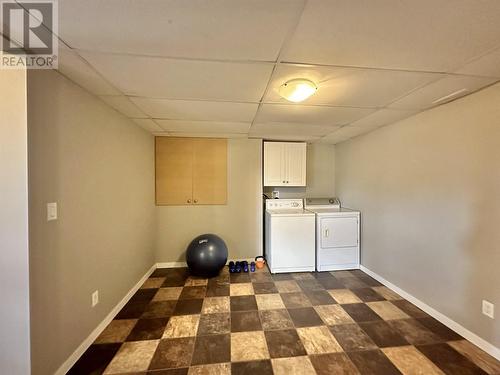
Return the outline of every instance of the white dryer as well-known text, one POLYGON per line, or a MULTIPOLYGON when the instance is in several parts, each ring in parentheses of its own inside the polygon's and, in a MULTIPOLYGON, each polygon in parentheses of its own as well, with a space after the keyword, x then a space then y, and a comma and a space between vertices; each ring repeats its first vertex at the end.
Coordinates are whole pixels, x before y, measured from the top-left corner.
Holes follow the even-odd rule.
POLYGON ((297 272, 315 271, 315 214, 303 209, 303 199, 266 199, 265 226, 265 254, 268 266, 272 273, 297 272))
POLYGON ((305 209, 316 214, 316 271, 329 271, 351 269, 358 269, 360 262, 360 212, 353 210, 340 207, 340 201, 336 198, 305 198, 305 209))

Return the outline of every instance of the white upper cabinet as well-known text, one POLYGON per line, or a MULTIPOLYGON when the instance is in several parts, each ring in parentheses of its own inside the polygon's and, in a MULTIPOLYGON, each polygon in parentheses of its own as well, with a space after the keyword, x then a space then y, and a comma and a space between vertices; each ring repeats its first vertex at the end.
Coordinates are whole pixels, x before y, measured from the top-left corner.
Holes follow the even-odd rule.
POLYGON ((286 142, 264 142, 264 186, 306 186, 306 143, 286 142))

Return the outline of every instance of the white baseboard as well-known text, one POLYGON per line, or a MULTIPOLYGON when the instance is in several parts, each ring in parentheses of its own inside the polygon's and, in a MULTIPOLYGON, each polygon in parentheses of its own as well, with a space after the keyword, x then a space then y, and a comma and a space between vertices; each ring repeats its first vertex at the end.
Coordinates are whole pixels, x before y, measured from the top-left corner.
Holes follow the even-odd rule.
POLYGON ((158 262, 160 263, 156 263, 156 268, 176 268, 187 267, 187 263, 185 262, 158 262))
POLYGON ((407 292, 403 290, 361 264, 360 269, 404 298, 421 309, 422 310, 436 319, 446 326, 459 334, 492 356, 499 360, 500 360, 500 349, 480 337, 453 320, 433 308, 407 292))
POLYGON ((55 373, 55 375, 62 375, 66 374, 77 361, 115 317, 125 305, 154 271, 157 268, 155 263, 146 273, 132 288, 126 295, 110 312, 106 317, 92 332, 82 343, 60 367, 55 373))

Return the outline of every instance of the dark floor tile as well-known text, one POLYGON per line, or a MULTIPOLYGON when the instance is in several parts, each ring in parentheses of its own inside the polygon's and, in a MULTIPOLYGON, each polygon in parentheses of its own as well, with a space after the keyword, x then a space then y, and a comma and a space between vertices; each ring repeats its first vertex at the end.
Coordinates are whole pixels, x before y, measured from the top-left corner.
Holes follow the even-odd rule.
POLYGON ((465 375, 488 374, 481 369, 458 352, 448 345, 444 343, 438 344, 416 346, 420 351, 444 372, 450 375, 465 375))
POLYGON ((230 297, 230 306, 231 312, 240 311, 244 311, 257 310, 257 305, 256 301, 255 296, 251 295, 247 296, 240 296, 230 297))
POLYGON ((310 355, 309 358, 312 364, 318 375, 330 375, 334 374, 351 375, 359 375, 360 373, 346 354, 342 353, 328 353, 330 354, 310 355))
POLYGON ((364 277, 369 276, 366 273, 361 270, 357 269, 347 271, 353 276, 358 277, 364 277))
POLYGON ((371 277, 367 275, 363 276, 360 276, 359 279, 365 283, 367 285, 371 287, 379 286, 383 286, 383 284, 371 277))
POLYGON ((383 301, 386 299, 377 293, 371 288, 360 288, 358 289, 352 289, 352 292, 359 298, 364 302, 368 302, 383 301))
POLYGON ((121 344, 117 343, 118 344, 107 344, 91 345, 74 365, 67 374, 71 375, 93 375, 102 374, 120 348, 121 344))
POLYGON ((379 350, 371 350, 371 351, 350 352, 348 355, 357 368, 361 374, 386 375, 391 375, 402 374, 383 353, 379 350))
POLYGON ((278 291, 273 281, 269 282, 255 282, 253 283, 254 293, 257 294, 269 294, 278 293, 278 291))
POLYGON ((166 277, 166 279, 163 284, 162 287, 177 287, 184 286, 185 282, 189 276, 189 271, 185 268, 179 268, 177 269, 169 269, 164 276, 166 277))
POLYGON ((192 361, 192 365, 196 365, 229 362, 230 360, 230 335, 228 334, 221 335, 201 336, 196 338, 195 346, 192 361))
POLYGON ((143 313, 146 309, 148 305, 148 302, 133 302, 129 301, 116 316, 115 319, 137 319, 141 317, 143 313))
POLYGON ((272 277, 274 281, 292 280, 294 279, 292 274, 290 273, 279 273, 275 274, 272 274, 272 277))
POLYGON ((151 340, 160 339, 162 336, 169 319, 170 318, 157 318, 153 319, 139 319, 125 341, 132 341, 151 340))
POLYGON ((204 335, 225 334, 231 332, 231 319, 229 313, 216 313, 212 314, 201 314, 198 329, 198 335, 204 335))
POLYGON ((184 286, 187 277, 179 277, 175 276, 177 277, 167 278, 162 285, 162 287, 180 287, 184 286))
MULTIPOLYGON (((174 369, 158 370, 149 371, 144 375, 188 375, 189 368, 185 367, 187 368, 178 368, 174 369)), ((134 375, 132 374, 126 374, 129 375, 134 375)))
POLYGON ((170 317, 173 313, 177 301, 171 300, 173 301, 153 301, 148 304, 141 317, 141 318, 145 319, 158 318, 170 317))
POLYGON ((211 280, 209 280, 207 288, 206 297, 214 297, 229 296, 230 294, 230 284, 228 283, 223 283, 215 281, 216 282, 211 282, 211 280))
POLYGON ((417 321, 435 334, 442 338, 445 341, 461 340, 463 337, 435 319, 431 317, 424 318, 418 318, 417 321))
POLYGON ((269 330, 284 329, 293 328, 294 326, 289 314, 286 309, 278 309, 276 310, 265 310, 259 311, 260 319, 264 330, 269 330))
POLYGON ((162 277, 171 276, 175 274, 182 273, 187 273, 187 268, 157 268, 150 277, 162 277))
POLYGON ((184 287, 179 297, 179 299, 201 299, 205 297, 206 293, 207 287, 203 286, 191 286, 189 287, 184 287))
POLYGON ((392 303, 400 309, 410 316, 414 318, 421 318, 428 317, 430 316, 416 306, 405 300, 392 300, 394 301, 389 301, 392 303))
POLYGON ((299 286, 303 291, 318 290, 324 290, 325 288, 319 283, 317 279, 313 278, 314 279, 302 280, 297 280, 297 283, 299 286))
POLYGON ((336 302, 326 290, 313 290, 311 291, 306 291, 305 293, 307 297, 313 306, 321 305, 336 304, 336 302))
POLYGON ((342 325, 337 325, 329 327, 338 342, 346 352, 349 351, 372 350, 377 349, 377 346, 365 332, 356 324, 344 324, 342 325))
POLYGON ((139 289, 133 296, 130 300, 131 303, 144 302, 150 302, 153 298, 157 292, 157 289, 139 289))
POLYGON ((250 273, 250 277, 253 283, 254 282, 272 282, 274 281, 270 273, 264 272, 256 272, 254 273, 250 273))
POLYGON ((251 281, 250 277, 248 273, 233 273, 231 274, 230 275, 230 283, 250 283, 251 281))
POLYGON ((393 347, 398 346, 409 345, 406 339, 397 331, 390 326, 384 321, 377 321, 373 322, 359 323, 360 327, 368 334, 374 343, 381 347, 393 347))
POLYGON ((440 337, 436 335, 418 322, 417 320, 413 319, 404 319, 400 320, 392 320, 387 322, 391 327, 395 329, 411 344, 415 345, 419 345, 435 343, 442 341, 440 337))
POLYGON ((150 370, 160 369, 188 367, 190 364, 194 347, 195 337, 189 337, 187 338, 178 338, 161 340, 157 348, 149 367, 150 370))
POLYGON ((289 309, 294 308, 308 307, 312 306, 310 301, 304 293, 300 292, 293 292, 291 293, 281 293, 281 297, 285 306, 289 309))
POLYGON ((317 279, 320 284, 326 289, 342 289, 346 287, 338 280, 334 277, 328 273, 329 277, 325 277, 319 278, 317 279))
POLYGON ((373 310, 363 303, 358 303, 354 304, 345 304, 341 307, 357 322, 362 322, 382 320, 382 318, 377 315, 373 310))
POLYGON ((271 358, 281 358, 305 355, 307 354, 303 345, 295 329, 267 331, 265 333, 268 348, 271 358))
POLYGON ((231 314, 231 332, 236 332, 253 331, 262 330, 261 322, 260 320, 258 311, 233 311, 231 314))
POLYGON ((187 300, 178 300, 174 310, 173 315, 180 315, 199 314, 201 311, 202 307, 203 299, 191 299, 187 300))
POLYGON ((319 326, 324 325, 323 321, 312 307, 306 308, 288 309, 291 318, 296 328, 297 327, 304 327, 319 326))
POLYGON ((235 375, 272 375, 273 373, 271 362, 270 360, 261 360, 257 361, 241 362, 236 362, 231 364, 231 373, 235 375))
POLYGON ((370 287, 366 284, 360 279, 356 277, 344 277, 339 279, 339 280, 345 287, 346 288, 350 289, 361 288, 366 288, 370 287))

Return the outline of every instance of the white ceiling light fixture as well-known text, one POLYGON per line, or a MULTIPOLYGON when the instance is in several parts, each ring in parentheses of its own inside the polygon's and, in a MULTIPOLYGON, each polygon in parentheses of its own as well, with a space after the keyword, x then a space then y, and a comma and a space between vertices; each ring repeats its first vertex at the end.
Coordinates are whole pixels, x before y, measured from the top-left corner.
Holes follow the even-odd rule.
POLYGON ((308 98, 312 95, 317 91, 317 87, 312 81, 305 79, 294 79, 284 83, 280 86, 278 91, 280 96, 289 101, 296 103, 301 102, 308 98))

